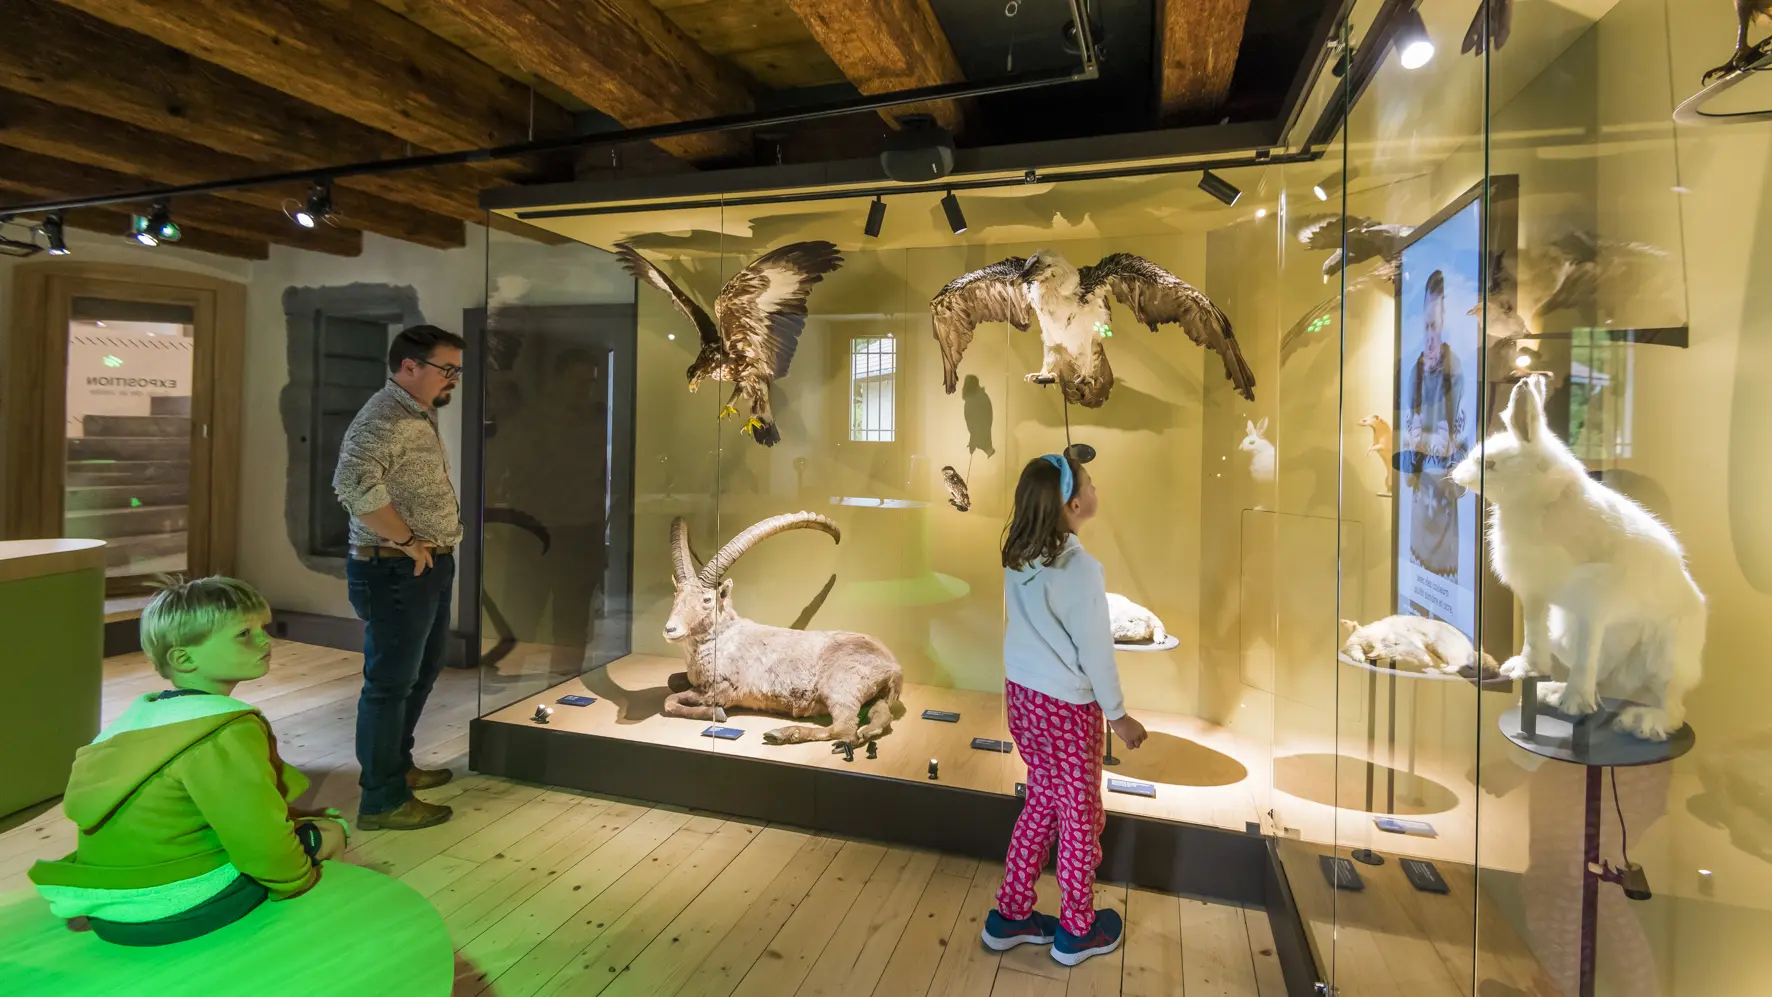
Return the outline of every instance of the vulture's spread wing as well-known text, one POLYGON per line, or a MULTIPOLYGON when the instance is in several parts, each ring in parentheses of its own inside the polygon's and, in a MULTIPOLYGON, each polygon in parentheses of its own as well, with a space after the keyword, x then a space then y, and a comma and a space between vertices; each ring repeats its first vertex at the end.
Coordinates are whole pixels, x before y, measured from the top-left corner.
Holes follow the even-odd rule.
POLYGON ((746 357, 768 371, 771 377, 780 378, 787 374, 807 318, 806 303, 811 287, 844 263, 834 244, 823 240, 789 244, 763 255, 732 277, 715 301, 714 310, 729 354, 746 357))
POLYGON ((933 333, 942 353, 945 392, 952 395, 958 383, 957 369, 977 325, 988 322, 1007 321, 1020 330, 1026 330, 1032 321, 1033 311, 1019 276, 1027 264, 1023 258, 1012 257, 960 276, 943 287, 932 300, 933 333))
POLYGON ((697 304, 659 269, 628 244, 616 244, 616 256, 623 267, 635 278, 653 286, 667 295, 691 320, 697 327, 702 344, 719 344, 720 338, 713 321, 701 307, 697 304))
POLYGON ((1241 396, 1252 401, 1255 379, 1236 342, 1228 317, 1203 293, 1152 262, 1132 254, 1116 253, 1102 259, 1097 265, 1079 270, 1079 295, 1084 301, 1103 287, 1132 312, 1136 319, 1155 331, 1160 323, 1178 324, 1194 342, 1221 355, 1227 377, 1241 396))
MULTIPOLYGON (((1333 323, 1336 310, 1342 298, 1342 294, 1335 294, 1321 301, 1308 311, 1283 334, 1279 344, 1282 363, 1308 339, 1333 323)), ((1346 291, 1349 296, 1368 287, 1376 287, 1394 292, 1395 282, 1400 271, 1400 262, 1393 259, 1386 259, 1358 278, 1349 279, 1346 283, 1346 291)))

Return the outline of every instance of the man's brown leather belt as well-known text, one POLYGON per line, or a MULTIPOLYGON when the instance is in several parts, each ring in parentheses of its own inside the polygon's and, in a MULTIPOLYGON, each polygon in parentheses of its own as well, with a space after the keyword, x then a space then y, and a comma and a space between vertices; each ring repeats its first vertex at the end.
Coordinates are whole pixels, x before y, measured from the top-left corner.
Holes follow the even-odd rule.
MULTIPOLYGON (((383 558, 398 557, 403 558, 408 557, 407 553, 400 548, 388 545, 371 546, 354 544, 349 546, 349 555, 352 559, 368 561, 383 558)), ((440 547, 430 550, 433 557, 452 554, 454 547, 440 547)))

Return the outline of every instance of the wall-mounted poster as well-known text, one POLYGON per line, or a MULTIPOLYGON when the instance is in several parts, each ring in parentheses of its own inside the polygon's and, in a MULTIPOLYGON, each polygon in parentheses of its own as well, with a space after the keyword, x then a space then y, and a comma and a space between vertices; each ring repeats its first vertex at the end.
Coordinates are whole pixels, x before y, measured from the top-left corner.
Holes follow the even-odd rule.
POLYGON ((1394 426, 1398 479, 1396 493, 1396 613, 1444 620, 1477 641, 1478 593, 1483 572, 1479 558, 1480 512, 1477 496, 1454 485, 1445 475, 1476 443, 1482 430, 1483 337, 1480 314, 1484 253, 1480 187, 1460 198, 1434 219, 1416 229, 1402 252, 1398 299, 1398 369, 1394 426))

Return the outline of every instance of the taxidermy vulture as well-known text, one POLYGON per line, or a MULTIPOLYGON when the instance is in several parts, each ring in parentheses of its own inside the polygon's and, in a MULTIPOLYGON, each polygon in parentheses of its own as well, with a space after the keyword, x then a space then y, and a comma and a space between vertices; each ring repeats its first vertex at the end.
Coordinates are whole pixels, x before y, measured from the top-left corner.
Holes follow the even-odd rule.
POLYGON ((1701 82, 1707 86, 1714 78, 1745 70, 1766 55, 1768 47, 1772 45, 1772 36, 1752 46, 1747 45, 1747 35, 1751 22, 1757 17, 1772 18, 1772 0, 1733 0, 1738 23, 1736 49, 1729 61, 1705 73, 1701 82))
POLYGON ((718 414, 723 419, 738 412, 734 403, 743 398, 752 412, 742 430, 763 446, 773 446, 781 438, 772 416, 771 399, 773 381, 786 376, 807 318, 806 302, 811 287, 844 263, 832 242, 814 241, 789 244, 763 255, 729 279, 714 302, 713 318, 663 273, 628 244, 616 244, 616 255, 628 273, 664 292, 695 325, 700 335, 700 352, 686 372, 689 390, 694 392, 702 378, 734 383, 733 393, 718 414))
POLYGON ((1478 0, 1478 7, 1461 46, 1461 53, 1483 54, 1488 46, 1498 51, 1505 45, 1511 32, 1513 0, 1478 0))
POLYGON ((1079 271, 1055 251, 1042 251, 1029 258, 1012 257, 952 280, 932 299, 933 329, 942 354, 946 393, 953 394, 958 382, 957 368, 980 323, 1003 321, 1025 331, 1037 315, 1044 349, 1041 371, 1025 376, 1030 383, 1059 383, 1066 401, 1093 408, 1104 404, 1115 381, 1100 339, 1110 336, 1111 299, 1116 299, 1154 332, 1160 323, 1178 324, 1195 343, 1219 353, 1232 386, 1246 399, 1253 400, 1254 377, 1243 357, 1224 313, 1205 294, 1146 259, 1126 253, 1115 253, 1079 271))
POLYGON ((1298 232, 1298 240, 1309 249, 1317 251, 1330 251, 1331 255, 1321 267, 1325 279, 1334 276, 1344 268, 1354 266, 1374 258, 1395 259, 1414 230, 1413 226, 1378 222, 1361 216, 1348 215, 1345 219, 1345 247, 1342 218, 1339 214, 1308 217, 1298 232))
POLYGON ((749 527, 731 540, 703 566, 693 552, 686 523, 678 517, 671 524, 674 600, 663 634, 667 641, 685 644, 687 671, 670 677, 672 692, 661 709, 665 716, 716 721, 716 712, 740 708, 784 714, 797 718, 831 716, 829 727, 797 725, 778 728, 764 733, 766 744, 785 744, 828 739, 855 747, 888 733, 903 685, 903 671, 888 648, 872 636, 842 631, 808 631, 770 626, 739 617, 731 600, 733 582, 723 576, 743 554, 773 536, 795 529, 817 529, 840 541, 840 531, 830 519, 811 512, 775 516, 749 527))
POLYGON ((951 505, 961 512, 969 512, 970 504, 968 487, 966 483, 953 466, 945 466, 940 470, 948 492, 948 499, 951 505))

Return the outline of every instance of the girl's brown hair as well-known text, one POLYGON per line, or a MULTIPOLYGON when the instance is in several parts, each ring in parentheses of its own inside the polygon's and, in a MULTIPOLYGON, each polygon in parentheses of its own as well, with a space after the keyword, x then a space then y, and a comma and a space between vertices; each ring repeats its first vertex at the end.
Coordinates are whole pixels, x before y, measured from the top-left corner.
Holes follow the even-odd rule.
MULTIPOLYGON (((1003 567, 1017 571, 1037 561, 1045 566, 1051 566, 1059 555, 1069 531, 1064 515, 1065 501, 1061 494, 1061 474, 1058 468, 1042 457, 1037 457, 1024 466, 1015 493, 1013 516, 1004 533, 1001 552, 1003 567)), ((1078 463, 1067 456, 1073 480, 1073 497, 1082 480, 1082 470, 1078 463)))

